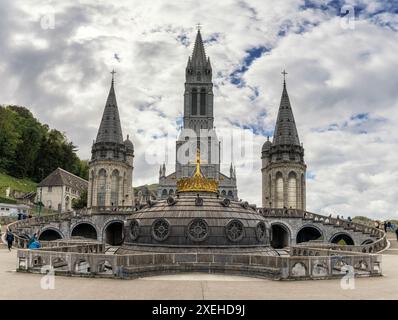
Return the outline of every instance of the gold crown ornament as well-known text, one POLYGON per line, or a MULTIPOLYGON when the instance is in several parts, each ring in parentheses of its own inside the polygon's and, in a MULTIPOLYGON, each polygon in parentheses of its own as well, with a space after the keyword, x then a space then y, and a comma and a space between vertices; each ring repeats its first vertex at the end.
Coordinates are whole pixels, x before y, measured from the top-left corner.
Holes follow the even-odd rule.
POLYGON ((196 168, 195 172, 193 176, 188 178, 182 178, 177 181, 177 192, 209 192, 218 193, 218 183, 216 180, 209 178, 205 178, 202 174, 200 168, 200 152, 198 148, 196 156, 196 168))

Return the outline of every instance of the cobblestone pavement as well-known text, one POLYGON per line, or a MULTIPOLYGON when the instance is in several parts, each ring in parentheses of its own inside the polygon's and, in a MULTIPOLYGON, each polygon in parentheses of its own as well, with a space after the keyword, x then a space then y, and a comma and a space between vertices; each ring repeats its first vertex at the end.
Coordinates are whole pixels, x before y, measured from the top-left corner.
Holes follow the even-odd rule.
POLYGON ((179 300, 188 299, 398 299, 398 255, 394 249, 398 249, 398 244, 394 235, 390 234, 391 247, 383 255, 383 277, 355 279, 355 290, 343 290, 340 285, 340 280, 300 281, 276 281, 234 276, 202 274, 185 274, 158 276, 132 280, 102 279, 93 279, 74 277, 55 277, 55 290, 44 290, 40 288, 41 275, 20 273, 15 272, 16 262, 16 249, 11 252, 4 248, 0 248, 0 299, 173 299, 179 300))

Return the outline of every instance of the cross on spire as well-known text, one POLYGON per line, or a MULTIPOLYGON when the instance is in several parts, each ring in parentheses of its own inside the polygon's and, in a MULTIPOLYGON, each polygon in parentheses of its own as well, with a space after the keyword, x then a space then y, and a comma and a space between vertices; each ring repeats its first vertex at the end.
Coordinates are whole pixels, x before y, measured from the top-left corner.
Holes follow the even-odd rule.
POLYGON ((286 81, 286 75, 288 74, 284 69, 283 72, 280 73, 282 74, 284 79, 284 84, 286 81))
POLYGON ((199 22, 196 26, 196 28, 199 32, 200 30, 202 27, 202 26, 199 22))
POLYGON ((116 72, 113 68, 112 72, 110 72, 112 75, 112 84, 114 81, 114 76, 116 73, 116 72))

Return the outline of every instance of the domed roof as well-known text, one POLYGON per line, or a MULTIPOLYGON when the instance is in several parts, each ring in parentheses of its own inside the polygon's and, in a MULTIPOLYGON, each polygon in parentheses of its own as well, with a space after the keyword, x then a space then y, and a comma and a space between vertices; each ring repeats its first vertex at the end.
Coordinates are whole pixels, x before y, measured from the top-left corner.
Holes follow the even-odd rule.
POLYGON ((262 151, 268 151, 270 148, 272 144, 269 140, 269 136, 268 135, 267 140, 263 145, 262 147, 262 151))
POLYGON ((132 150, 134 150, 134 146, 133 144, 129 139, 129 135, 127 135, 127 139, 124 141, 124 145, 125 145, 127 149, 132 150))
POLYGON ((170 197, 166 200, 150 202, 128 218, 125 227, 125 237, 124 246, 139 246, 152 247, 153 251, 161 247, 170 247, 174 250, 190 247, 215 248, 227 248, 232 249, 242 247, 264 247, 269 246, 269 238, 270 226, 254 207, 245 202, 240 202, 220 197, 216 193, 208 192, 195 193, 189 192, 181 192, 176 198, 170 197))

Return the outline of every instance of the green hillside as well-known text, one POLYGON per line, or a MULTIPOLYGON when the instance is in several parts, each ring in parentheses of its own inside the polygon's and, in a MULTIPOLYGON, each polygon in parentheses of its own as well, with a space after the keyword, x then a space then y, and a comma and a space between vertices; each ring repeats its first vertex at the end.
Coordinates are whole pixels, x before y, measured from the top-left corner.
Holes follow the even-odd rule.
POLYGON ((5 191, 8 186, 12 189, 10 190, 15 190, 25 192, 35 191, 37 183, 34 182, 28 179, 19 179, 8 175, 3 173, 0 173, 0 197, 5 197, 5 191))

